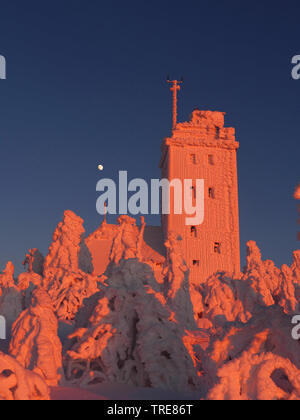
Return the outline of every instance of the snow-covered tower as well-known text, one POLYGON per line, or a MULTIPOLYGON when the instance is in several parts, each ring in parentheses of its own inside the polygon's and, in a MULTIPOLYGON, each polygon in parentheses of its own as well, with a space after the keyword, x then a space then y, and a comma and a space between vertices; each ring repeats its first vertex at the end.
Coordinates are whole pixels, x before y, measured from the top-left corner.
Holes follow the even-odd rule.
MULTIPOLYGON (((172 136, 164 139, 162 146, 162 155, 160 165, 162 172, 162 178, 175 179, 193 179, 193 183, 198 179, 204 179, 204 222, 197 226, 186 226, 186 214, 174 214, 174 192, 172 188, 170 199, 171 211, 169 215, 162 215, 162 226, 165 238, 172 231, 178 233, 183 239, 182 247, 186 262, 190 269, 192 283, 200 283, 215 271, 226 271, 232 273, 240 273, 240 250, 238 196, 237 165, 237 151, 239 144, 235 139, 235 128, 224 128, 224 112, 202 111, 195 109, 192 114, 189 122, 179 123, 173 122, 172 136)), ((177 95, 177 90, 173 89, 173 94, 177 95)))

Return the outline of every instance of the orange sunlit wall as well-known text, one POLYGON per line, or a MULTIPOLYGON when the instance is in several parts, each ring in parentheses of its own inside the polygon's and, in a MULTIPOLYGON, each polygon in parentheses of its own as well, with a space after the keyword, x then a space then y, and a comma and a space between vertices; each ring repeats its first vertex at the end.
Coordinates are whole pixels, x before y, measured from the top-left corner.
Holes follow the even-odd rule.
POLYGON ((175 178, 183 179, 193 179, 195 185, 196 179, 204 179, 204 202, 205 212, 203 225, 195 226, 186 226, 186 214, 178 215, 174 213, 174 200, 173 189, 171 193, 171 213, 162 217, 162 224, 165 238, 170 230, 177 232, 183 239, 183 250, 186 261, 191 271, 191 280, 195 283, 199 283, 216 271, 226 271, 232 273, 240 273, 240 254, 239 229, 237 166, 236 152, 240 144, 235 141, 235 128, 224 128, 224 113, 218 112, 194 110, 189 122, 177 124, 170 137, 163 140, 161 165, 162 177, 171 180, 175 178))

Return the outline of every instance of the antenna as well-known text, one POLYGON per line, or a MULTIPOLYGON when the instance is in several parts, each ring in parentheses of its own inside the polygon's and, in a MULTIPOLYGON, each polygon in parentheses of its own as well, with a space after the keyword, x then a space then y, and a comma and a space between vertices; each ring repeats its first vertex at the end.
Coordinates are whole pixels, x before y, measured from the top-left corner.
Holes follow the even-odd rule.
POLYGON ((170 80, 170 78, 171 77, 167 76, 167 83, 170 84, 171 84, 170 90, 172 91, 173 95, 173 110, 172 108, 173 113, 172 117, 173 123, 173 127, 172 125, 173 131, 176 127, 177 123, 177 92, 181 89, 180 85, 183 84, 183 76, 180 81, 174 80, 170 80))

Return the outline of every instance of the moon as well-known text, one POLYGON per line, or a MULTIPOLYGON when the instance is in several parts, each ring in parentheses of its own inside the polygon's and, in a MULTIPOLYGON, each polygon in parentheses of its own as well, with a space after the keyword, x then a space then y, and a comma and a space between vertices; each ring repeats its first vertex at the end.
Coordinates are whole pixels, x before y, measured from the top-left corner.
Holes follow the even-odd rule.
POLYGON ((103 171, 104 168, 103 165, 98 165, 98 169, 99 171, 103 171))

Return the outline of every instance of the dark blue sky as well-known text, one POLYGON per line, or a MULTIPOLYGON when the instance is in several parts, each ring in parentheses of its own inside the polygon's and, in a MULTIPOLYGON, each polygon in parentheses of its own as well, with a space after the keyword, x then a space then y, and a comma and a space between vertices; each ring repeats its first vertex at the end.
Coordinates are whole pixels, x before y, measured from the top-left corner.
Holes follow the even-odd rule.
MULTIPOLYGON (((296 242, 297 220, 296 203, 291 196, 299 179, 300 126, 300 82, 291 79, 291 57, 300 53, 299 32, 300 1, 257 1, 253 2, 229 1, 98 1, 90 0, 14 1, 1 1, 0 10, 0 53, 7 58, 7 81, 0 80, 0 187, 1 191, 0 246, 0 267, 10 258, 18 267, 28 247, 36 247, 46 253, 54 229, 65 209, 71 209, 84 218, 87 231, 91 232, 101 220, 95 209, 96 198, 95 185, 100 176, 96 166, 101 162, 105 167, 104 176, 115 178, 121 168, 129 171, 129 177, 153 178, 159 176, 160 143, 163 137, 169 134, 170 120, 170 93, 165 82, 166 75, 186 78, 179 102, 179 120, 186 120, 194 107, 227 112, 226 125, 236 127, 240 148, 238 153, 241 243, 243 251, 247 240, 254 239, 262 249, 263 257, 274 259, 277 264, 291 261, 292 250, 300 246, 296 242)), ((154 224, 158 220, 148 218, 154 224)))

